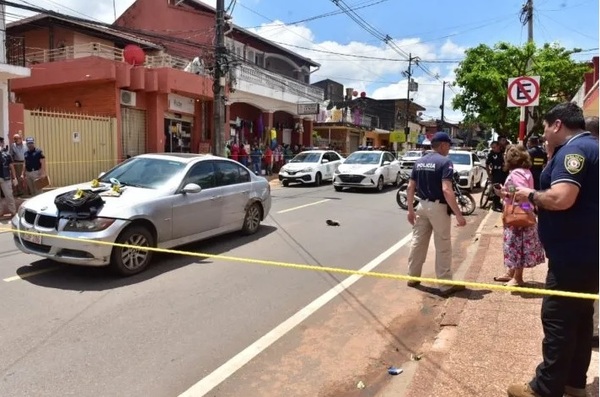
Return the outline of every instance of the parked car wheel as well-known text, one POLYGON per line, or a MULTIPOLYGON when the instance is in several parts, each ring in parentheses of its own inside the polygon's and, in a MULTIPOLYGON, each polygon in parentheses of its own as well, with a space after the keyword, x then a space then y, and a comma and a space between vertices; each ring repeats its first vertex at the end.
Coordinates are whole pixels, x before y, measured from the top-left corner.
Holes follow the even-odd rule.
POLYGON ((242 230, 242 234, 249 235, 256 233, 260 227, 260 223, 262 219, 262 210, 261 206, 257 203, 253 203, 247 208, 245 216, 242 230))
POLYGON ((315 186, 320 186, 322 182, 322 176, 320 172, 317 172, 315 176, 315 183, 314 181, 315 186))
POLYGON ((378 180, 376 188, 378 192, 381 192, 384 188, 384 181, 383 176, 380 176, 380 178, 378 180))
POLYGON ((288 187, 289 185, 289 181, 285 180, 284 181, 283 179, 282 184, 284 187, 288 187))
POLYGON ((151 261, 153 252, 132 247, 155 247, 155 242, 152 233, 142 226, 137 226, 133 225, 125 229, 119 236, 115 242, 118 244, 130 245, 131 247, 123 247, 117 246, 113 248, 111 260, 111 268, 117 273, 124 276, 130 276, 142 272, 148 266, 151 261))

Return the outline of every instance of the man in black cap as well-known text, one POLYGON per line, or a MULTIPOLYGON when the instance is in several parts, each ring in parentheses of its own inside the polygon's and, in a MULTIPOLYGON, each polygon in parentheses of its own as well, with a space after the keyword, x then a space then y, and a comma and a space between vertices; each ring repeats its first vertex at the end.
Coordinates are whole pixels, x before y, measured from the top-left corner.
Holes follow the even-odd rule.
POLYGON ((538 191, 540 188, 540 176, 542 172, 548 161, 548 156, 544 149, 541 147, 540 138, 536 135, 531 135, 527 141, 527 145, 528 151, 532 161, 531 171, 534 179, 534 188, 538 191))
MULTIPOLYGON (((453 185, 454 170, 451 160, 447 158, 451 145, 451 138, 445 132, 437 132, 431 140, 432 153, 427 154, 416 161, 412 171, 407 190, 408 220, 413 227, 413 232, 410 252, 408 260, 408 272, 410 276, 420 277, 422 273, 422 268, 425 261, 432 232, 433 232, 436 252, 435 269, 437 279, 452 279, 451 265, 452 261, 451 230, 451 213, 455 214, 459 226, 464 226, 466 221, 459 209, 454 192, 453 185), (421 201, 415 210, 413 201, 416 194, 421 201)), ((440 285, 440 290, 444 297, 465 288, 461 286, 440 285)), ((414 287, 419 285, 419 281, 409 281, 408 285, 414 287)))

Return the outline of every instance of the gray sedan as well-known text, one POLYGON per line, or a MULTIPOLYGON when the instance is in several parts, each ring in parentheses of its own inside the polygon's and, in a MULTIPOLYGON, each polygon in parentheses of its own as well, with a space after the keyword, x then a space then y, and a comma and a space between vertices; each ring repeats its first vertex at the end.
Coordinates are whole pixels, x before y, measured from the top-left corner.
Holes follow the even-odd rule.
POLYGON ((170 248, 222 234, 240 230, 246 234, 254 234, 268 214, 271 206, 270 185, 266 179, 255 175, 245 167, 235 161, 209 155, 183 154, 146 154, 129 159, 99 177, 96 185, 90 182, 49 191, 24 202, 12 220, 14 242, 21 251, 69 264, 96 266, 110 265, 121 275, 131 275, 143 271, 151 261, 152 252, 130 248, 96 244, 89 241, 76 241, 82 239, 146 247, 170 248), (105 201, 94 217, 83 217, 61 213, 55 204, 56 197, 67 192, 75 192, 79 189, 96 192, 105 201), (67 239, 55 238, 48 235, 72 238, 67 239), (26 234, 18 230, 30 232, 26 234))

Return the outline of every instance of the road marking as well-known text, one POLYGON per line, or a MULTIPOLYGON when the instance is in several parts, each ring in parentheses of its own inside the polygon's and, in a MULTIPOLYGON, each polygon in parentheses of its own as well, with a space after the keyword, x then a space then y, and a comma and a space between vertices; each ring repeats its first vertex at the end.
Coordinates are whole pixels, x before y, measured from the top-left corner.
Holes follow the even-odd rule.
POLYGON ((329 199, 325 199, 323 200, 322 200, 307 204, 295 207, 290 208, 285 210, 278 211, 277 214, 281 214, 304 208, 311 206, 317 205, 331 200, 329 199))
POLYGON ((13 277, 4 278, 3 281, 8 282, 16 281, 20 280, 37 275, 49 272, 54 271, 60 268, 61 267, 51 267, 53 268, 48 268, 30 272, 24 273, 20 275, 12 276, 13 277))
MULTIPOLYGON (((178 397, 200 397, 205 395, 282 337, 310 316, 362 278, 364 276, 355 274, 348 277, 300 310, 276 327, 233 357, 225 363, 181 394, 178 397)), ((406 244, 411 241, 412 234, 409 234, 375 258, 361 268, 359 271, 369 272, 382 263, 406 244)))

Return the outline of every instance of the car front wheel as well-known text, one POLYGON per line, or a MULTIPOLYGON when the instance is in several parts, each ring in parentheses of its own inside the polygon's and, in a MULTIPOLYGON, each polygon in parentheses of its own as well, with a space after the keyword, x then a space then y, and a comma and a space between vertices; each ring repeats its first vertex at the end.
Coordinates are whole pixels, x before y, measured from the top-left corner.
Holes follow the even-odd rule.
POLYGON ((152 252, 143 248, 151 248, 155 247, 155 243, 153 235, 145 228, 141 226, 130 226, 120 234, 115 243, 124 246, 114 246, 111 259, 111 268, 117 273, 124 276, 130 276, 142 272, 150 264, 152 257, 152 252))

